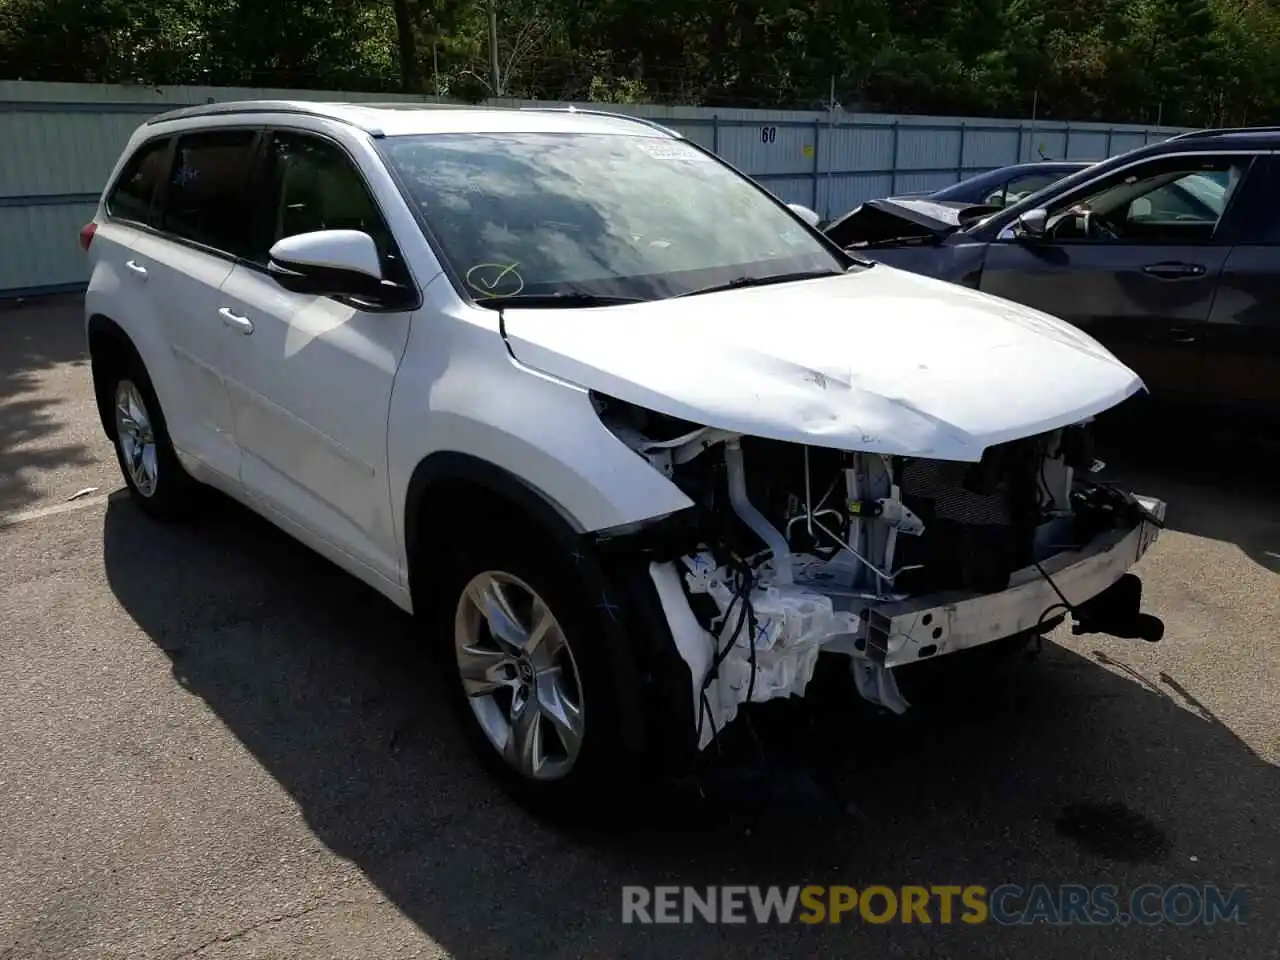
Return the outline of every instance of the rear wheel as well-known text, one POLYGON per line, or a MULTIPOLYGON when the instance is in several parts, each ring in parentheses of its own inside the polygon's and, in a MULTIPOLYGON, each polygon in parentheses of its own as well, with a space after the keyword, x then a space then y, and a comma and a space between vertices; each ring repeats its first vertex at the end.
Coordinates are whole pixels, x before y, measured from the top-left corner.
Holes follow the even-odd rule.
POLYGON ((147 514, 158 519, 175 519, 188 516, 193 512, 200 489, 179 462, 170 440, 163 414, 146 370, 137 356, 120 351, 111 358, 103 385, 110 403, 116 456, 127 487, 134 502, 147 514))

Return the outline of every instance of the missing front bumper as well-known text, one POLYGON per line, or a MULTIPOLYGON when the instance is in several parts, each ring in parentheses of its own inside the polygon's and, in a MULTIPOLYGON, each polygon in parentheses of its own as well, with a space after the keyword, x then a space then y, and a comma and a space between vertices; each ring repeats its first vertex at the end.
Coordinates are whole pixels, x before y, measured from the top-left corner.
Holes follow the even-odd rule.
MULTIPOLYGON (((870 659, 891 668, 990 643, 1014 635, 1035 631, 1067 613, 1058 591, 1075 607, 1086 603, 1114 585, 1144 555, 1158 538, 1166 507, 1163 501, 1147 497, 1136 498, 1152 519, 1141 519, 1131 528, 1112 531, 1098 537, 1081 550, 1057 554, 1040 564, 1052 583, 1034 565, 1015 574, 1007 590, 985 595, 956 594, 934 595, 867 608, 865 632, 859 643, 870 659)), ((845 647, 846 638, 840 638, 829 647, 845 647)))
POLYGON ((823 594, 812 585, 774 583, 755 594, 751 623, 744 631, 733 625, 736 600, 711 558, 689 557, 683 571, 674 563, 651 563, 650 574, 678 652, 689 667, 700 747, 705 747, 736 714, 741 703, 803 694, 822 650, 852 656, 859 692, 868 700, 899 713, 908 708, 893 679, 891 669, 990 643, 1015 635, 1048 629, 1068 611, 1063 596, 1074 609, 1085 605, 1118 582, 1159 537, 1166 504, 1153 498, 1136 497, 1146 517, 1100 535, 1082 549, 1060 553, 1014 574, 1009 588, 992 594, 935 594, 894 603, 823 594), (722 617, 710 627, 695 616, 689 601, 697 593, 713 597, 722 617))

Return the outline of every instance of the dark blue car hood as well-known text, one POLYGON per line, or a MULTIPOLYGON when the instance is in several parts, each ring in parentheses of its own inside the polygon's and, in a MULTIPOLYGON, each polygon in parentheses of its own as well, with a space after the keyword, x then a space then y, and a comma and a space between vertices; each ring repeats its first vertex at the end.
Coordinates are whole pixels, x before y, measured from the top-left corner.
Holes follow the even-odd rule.
POLYGON ((936 242, 997 211, 997 207, 954 201, 938 201, 926 198, 898 197, 867 201, 825 227, 825 233, 841 247, 862 249, 890 244, 936 242))

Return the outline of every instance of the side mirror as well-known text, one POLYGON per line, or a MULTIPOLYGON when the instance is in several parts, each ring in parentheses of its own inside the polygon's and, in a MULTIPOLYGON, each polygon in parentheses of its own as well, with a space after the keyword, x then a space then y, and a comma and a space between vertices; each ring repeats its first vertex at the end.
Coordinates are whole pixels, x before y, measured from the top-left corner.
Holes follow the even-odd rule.
POLYGON ((374 241, 367 233, 351 230, 323 230, 290 236, 279 241, 269 251, 268 271, 282 287, 294 292, 326 296, 376 297, 382 292, 383 282, 380 258, 374 241))
POLYGON ((1042 207, 1024 212, 1018 219, 1017 223, 1021 236, 1032 238, 1042 237, 1045 233, 1048 220, 1048 211, 1042 207))
POLYGON ((816 212, 805 206, 793 203, 787 203, 789 209, 807 223, 810 227, 817 228, 821 219, 816 212))

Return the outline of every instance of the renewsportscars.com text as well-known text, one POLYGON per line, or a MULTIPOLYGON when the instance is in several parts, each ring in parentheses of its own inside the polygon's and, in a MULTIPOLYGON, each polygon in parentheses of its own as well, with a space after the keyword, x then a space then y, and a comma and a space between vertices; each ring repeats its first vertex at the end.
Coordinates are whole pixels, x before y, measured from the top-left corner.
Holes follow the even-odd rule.
POLYGON ((663 924, 699 923, 816 924, 857 923, 1051 925, 1173 924, 1181 926, 1245 922, 1246 891, 1238 886, 1226 892, 1213 885, 1141 885, 1124 894, 1114 885, 1030 885, 1005 884, 990 888, 979 885, 842 886, 838 885, 685 887, 675 886, 627 886, 622 889, 622 919, 624 923, 663 924))

